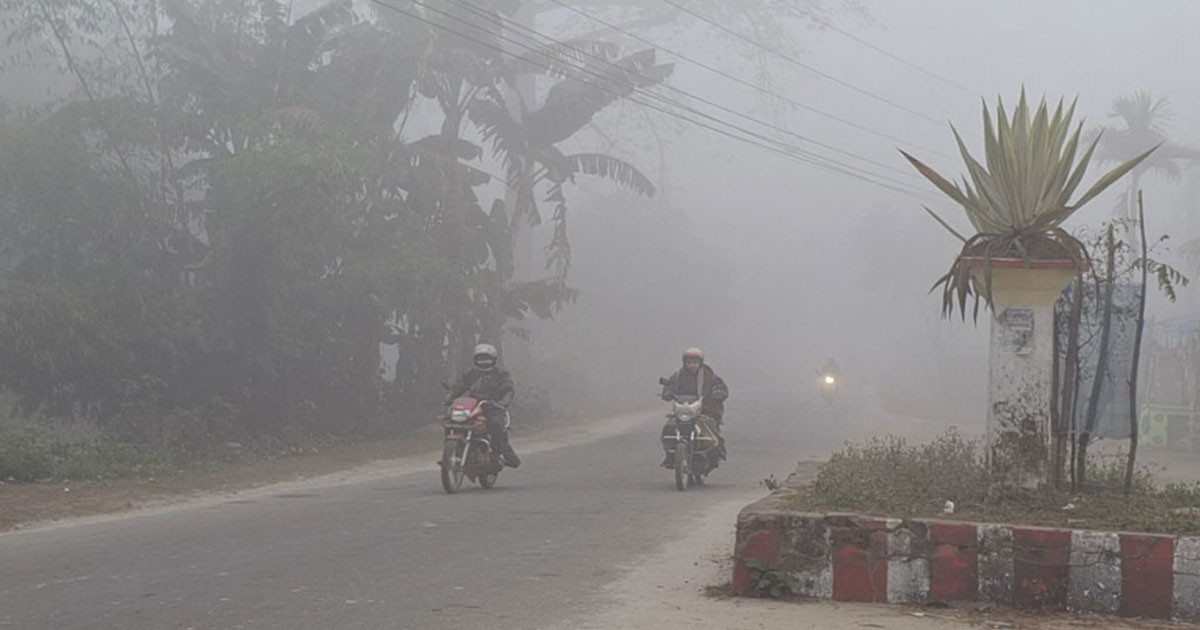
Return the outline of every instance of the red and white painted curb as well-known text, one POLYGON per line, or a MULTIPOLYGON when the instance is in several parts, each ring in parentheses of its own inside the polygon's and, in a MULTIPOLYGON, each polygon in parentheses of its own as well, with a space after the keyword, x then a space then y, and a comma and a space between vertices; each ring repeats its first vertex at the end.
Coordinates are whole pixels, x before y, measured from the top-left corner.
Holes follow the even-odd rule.
POLYGON ((1200 620, 1200 538, 921 520, 891 520, 842 514, 805 514, 772 509, 770 497, 743 510, 738 521, 733 588, 740 595, 753 595, 759 571, 786 571, 799 595, 843 601, 903 603, 942 602, 989 602, 1025 608, 1087 612, 1167 619, 1200 620))

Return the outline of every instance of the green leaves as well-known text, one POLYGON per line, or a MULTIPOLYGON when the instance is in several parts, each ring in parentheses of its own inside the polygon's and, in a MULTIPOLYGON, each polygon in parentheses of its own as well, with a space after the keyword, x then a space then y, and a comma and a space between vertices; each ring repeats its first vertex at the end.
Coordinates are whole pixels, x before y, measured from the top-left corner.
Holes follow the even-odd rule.
POLYGON ((470 117, 505 164, 509 183, 516 193, 511 218, 513 224, 539 225, 542 220, 536 197, 538 188, 545 190, 543 201, 553 205, 554 232, 547 250, 547 268, 555 270, 555 284, 564 289, 570 262, 570 246, 566 228, 568 205, 565 185, 578 174, 603 177, 639 194, 652 195, 657 191, 652 182, 634 166, 615 157, 596 153, 564 154, 556 145, 571 138, 590 123, 599 112, 636 90, 652 86, 664 81, 673 68, 670 64, 657 64, 654 49, 645 50, 618 58, 619 49, 611 44, 592 42, 574 42, 543 49, 513 61, 514 68, 527 70, 536 65, 549 66, 545 73, 560 80, 550 87, 541 103, 521 103, 527 110, 518 118, 513 116, 501 89, 484 90, 469 106, 470 117))
MULTIPOLYGON (((985 158, 983 164, 973 157, 956 129, 952 130, 968 174, 960 184, 953 183, 910 154, 901 152, 922 175, 963 208, 969 220, 979 234, 1035 233, 1055 229, 1074 213, 1147 158, 1157 146, 1121 164, 1101 177, 1082 195, 1072 203, 1071 198, 1081 183, 1100 138, 1093 141, 1077 162, 1076 157, 1082 125, 1070 132, 1076 103, 1065 109, 1061 100, 1052 114, 1044 101, 1032 113, 1023 90, 1017 106, 1009 118, 1002 102, 998 102, 994 124, 987 105, 983 105, 984 144, 985 158)), ((950 229, 947 222, 934 215, 942 226, 950 229)))
POLYGON ((1190 283, 1190 279, 1174 267, 1152 259, 1139 259, 1132 264, 1132 269, 1140 269, 1145 266, 1148 274, 1154 276, 1159 289, 1168 300, 1174 303, 1177 299, 1177 289, 1185 287, 1190 283))
POLYGON ((1083 245, 1060 228, 1074 213, 1144 161, 1158 146, 1152 148, 1108 171, 1072 203, 1071 199, 1084 177, 1100 138, 1096 137, 1077 161, 1082 123, 1071 129, 1076 105, 1073 101, 1066 109, 1061 99, 1052 114, 1044 101, 1031 113, 1024 90, 1010 118, 1002 102, 998 100, 994 122, 986 102, 983 106, 984 163, 975 160, 956 128, 950 126, 968 174, 959 184, 953 183, 913 156, 900 151, 917 171, 962 207, 976 234, 967 239, 940 216, 926 208, 926 212, 965 244, 951 269, 933 285, 943 291, 943 316, 948 316, 957 305, 965 318, 967 301, 973 297, 975 318, 982 302, 991 305, 991 259, 1016 256, 1028 262, 1035 258, 1072 260, 1081 270, 1089 259, 1083 245), (982 282, 973 267, 975 258, 983 258, 982 282))
MULTIPOLYGON (((654 195, 655 185, 634 166, 616 157, 595 153, 566 154, 558 148, 624 95, 661 82, 672 69, 648 50, 625 55, 611 43, 575 41, 516 59, 388 14, 367 22, 356 18, 351 0, 291 3, 286 0, 103 0, 0 0, 18 23, 13 38, 44 44, 58 29, 63 49, 103 44, 87 74, 94 94, 74 96, 25 122, 0 118, 0 247, 13 259, 0 283, 0 383, 45 412, 86 415, 104 426, 148 427, 169 410, 211 418, 202 408, 216 403, 223 432, 272 433, 295 428, 342 432, 430 401, 428 393, 479 336, 499 338, 513 319, 551 317, 577 294, 568 284, 567 187, 578 176, 601 177, 638 194, 654 195), (538 203, 553 207, 554 234, 547 251, 549 278, 514 283, 513 227, 540 219, 538 203), (540 65, 553 84, 513 115, 505 101, 507 81, 540 65), (381 342, 398 348, 394 382, 379 375, 381 342), (129 176, 115 177, 107 143, 128 152, 129 176), (497 192, 499 182, 518 192, 512 204, 479 197, 497 192), (505 166, 502 176, 493 172, 476 131, 505 166), (135 61, 151 61, 137 74, 106 71, 135 61), (147 374, 161 375, 161 387, 131 387, 147 374), (115 142, 97 142, 97 120, 115 142), (431 124, 429 136, 413 136, 412 127, 431 124)), ((507 14, 516 2, 500 0, 491 9, 507 14)))
POLYGON ((567 139, 585 127, 600 111, 636 90, 660 83, 670 74, 673 68, 671 64, 656 65, 654 49, 647 49, 614 61, 608 61, 601 57, 589 56, 585 63, 573 70, 573 74, 563 79, 549 89, 542 107, 528 113, 524 121, 530 142, 540 146, 552 145, 567 139))
POLYGON ((596 153, 582 153, 565 157, 570 172, 606 178, 639 194, 653 196, 657 189, 652 182, 634 166, 615 157, 596 153))
POLYGON ((755 558, 744 559, 744 563, 751 572, 751 577, 753 584, 753 592, 755 596, 776 599, 797 595, 805 592, 804 583, 795 573, 782 569, 776 569, 755 558))

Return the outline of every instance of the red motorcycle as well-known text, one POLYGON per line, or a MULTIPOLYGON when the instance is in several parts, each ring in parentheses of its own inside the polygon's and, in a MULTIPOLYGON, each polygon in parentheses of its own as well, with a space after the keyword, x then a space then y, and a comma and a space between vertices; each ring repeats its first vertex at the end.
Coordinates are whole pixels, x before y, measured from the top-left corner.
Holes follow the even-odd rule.
MULTIPOLYGON (((464 478, 478 483, 484 488, 490 488, 494 485, 503 466, 499 451, 492 446, 485 411, 494 403, 461 396, 453 401, 449 414, 440 416, 445 428, 445 440, 442 458, 439 463, 441 468, 441 480, 445 492, 451 494, 460 489, 464 478)), ((509 417, 505 410, 505 431, 509 425, 509 417)))

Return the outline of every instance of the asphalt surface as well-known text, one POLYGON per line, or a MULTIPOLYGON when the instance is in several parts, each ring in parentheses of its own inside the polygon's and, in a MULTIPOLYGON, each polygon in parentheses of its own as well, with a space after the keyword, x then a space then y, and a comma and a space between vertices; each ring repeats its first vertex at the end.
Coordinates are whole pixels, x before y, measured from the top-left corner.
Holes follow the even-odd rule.
POLYGON ((521 469, 504 471, 495 489, 464 488, 458 495, 444 495, 432 459, 426 470, 363 482, 239 498, 159 513, 0 534, 0 628, 238 629, 499 627, 517 629, 546 627, 605 604, 602 587, 618 579, 630 566, 681 536, 710 506, 762 496, 761 479, 786 476, 798 459, 829 451, 847 435, 842 412, 815 402, 797 402, 779 393, 760 393, 731 403, 726 428, 730 458, 701 488, 677 492, 670 472, 657 467, 662 457, 658 439, 663 415, 650 413, 635 429, 590 443, 528 454, 521 469))

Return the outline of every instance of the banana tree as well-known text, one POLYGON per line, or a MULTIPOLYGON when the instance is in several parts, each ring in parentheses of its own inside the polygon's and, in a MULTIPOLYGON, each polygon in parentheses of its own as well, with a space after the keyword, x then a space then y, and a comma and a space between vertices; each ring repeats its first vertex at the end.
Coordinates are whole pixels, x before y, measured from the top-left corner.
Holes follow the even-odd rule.
POLYGON ((509 181, 517 189, 511 219, 515 227, 523 222, 533 227, 544 222, 537 198, 538 190, 544 190, 544 201, 553 204, 554 234, 550 244, 547 265, 556 271, 552 284, 564 286, 570 260, 570 248, 566 230, 568 205, 564 187, 580 174, 607 178, 639 194, 654 195, 655 187, 648 177, 632 165, 614 156, 597 153, 566 153, 558 147, 588 125, 599 112, 637 90, 651 87, 665 80, 674 67, 670 64, 657 64, 654 49, 646 50, 620 57, 617 46, 596 42, 576 42, 565 48, 552 48, 516 61, 558 80, 547 92, 541 103, 514 117, 501 91, 491 91, 471 104, 470 115, 505 166, 509 181))

